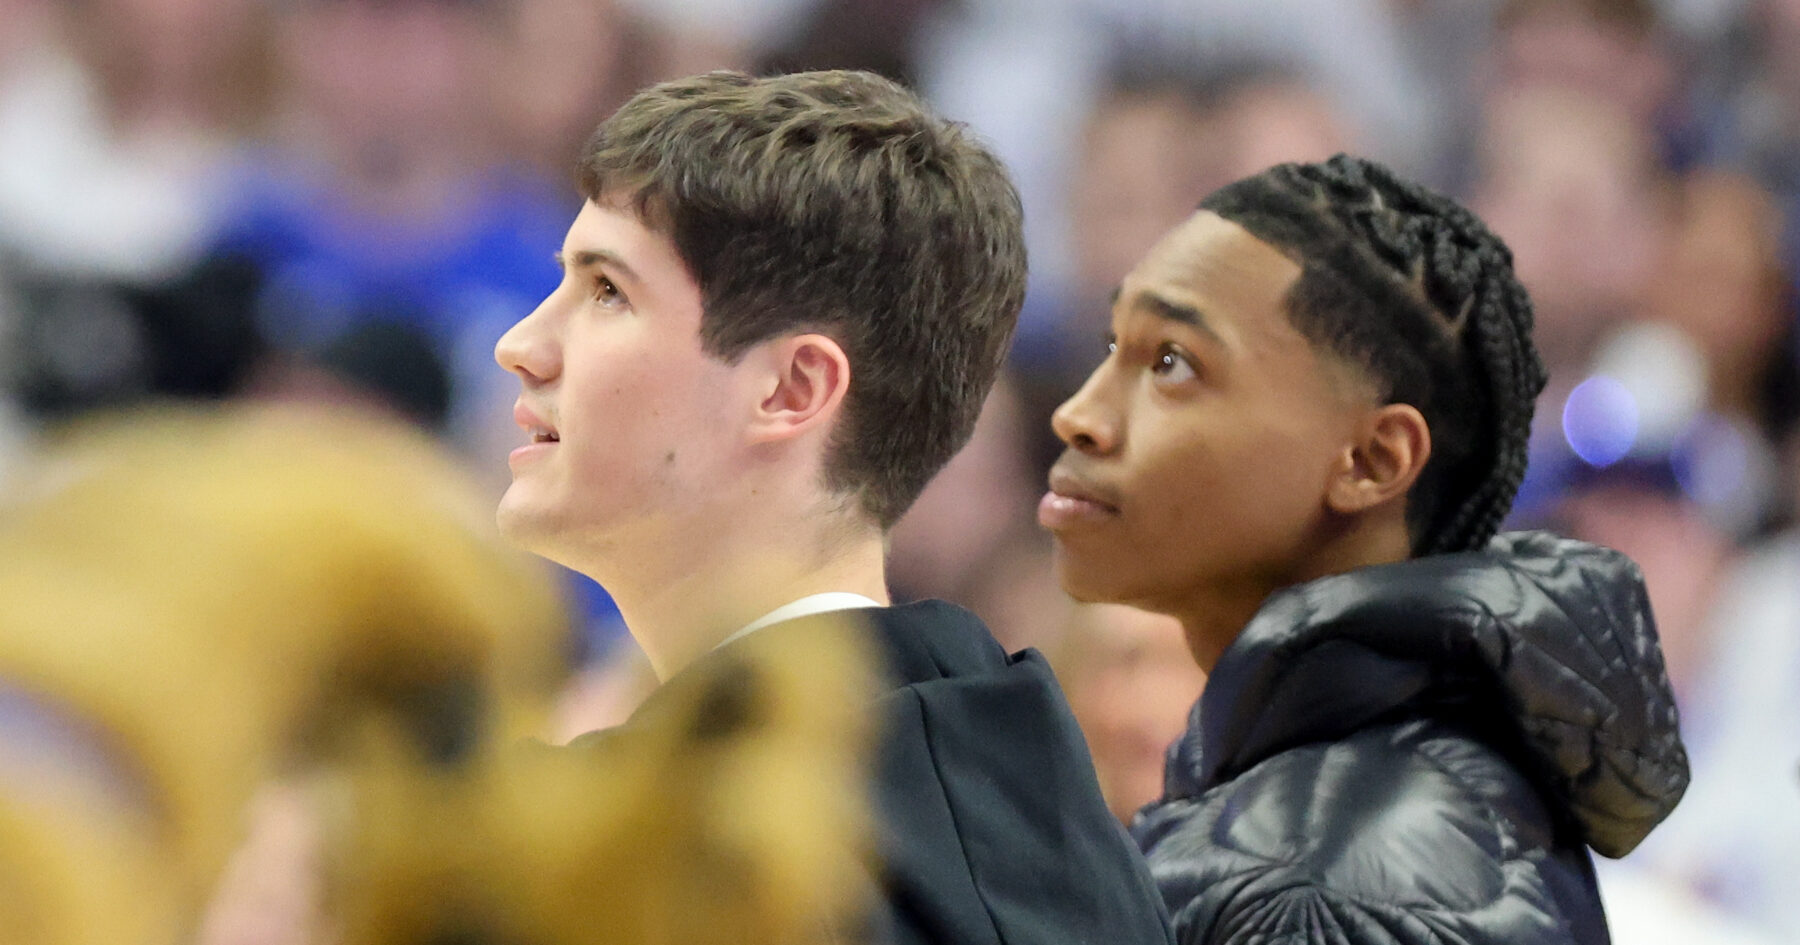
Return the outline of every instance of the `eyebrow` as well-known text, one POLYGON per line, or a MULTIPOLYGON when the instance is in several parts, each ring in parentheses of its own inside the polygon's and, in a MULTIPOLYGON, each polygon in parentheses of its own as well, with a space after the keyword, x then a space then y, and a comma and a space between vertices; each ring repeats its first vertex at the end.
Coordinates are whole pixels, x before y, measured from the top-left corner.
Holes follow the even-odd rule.
POLYGON ((559 267, 565 270, 583 270, 603 265, 614 269, 630 281, 642 283, 641 279, 628 263, 616 254, 605 250, 590 250, 577 251, 566 257, 561 251, 553 252, 552 257, 559 267))
MULTIPOLYGON (((1174 301, 1150 291, 1141 291, 1132 298, 1132 305, 1134 309, 1157 318, 1182 324, 1192 328, 1207 336, 1213 342, 1221 347, 1229 348, 1223 338, 1211 325, 1201 310, 1194 306, 1174 301)), ((1115 289, 1111 295, 1115 305, 1120 295, 1120 289, 1115 289)))

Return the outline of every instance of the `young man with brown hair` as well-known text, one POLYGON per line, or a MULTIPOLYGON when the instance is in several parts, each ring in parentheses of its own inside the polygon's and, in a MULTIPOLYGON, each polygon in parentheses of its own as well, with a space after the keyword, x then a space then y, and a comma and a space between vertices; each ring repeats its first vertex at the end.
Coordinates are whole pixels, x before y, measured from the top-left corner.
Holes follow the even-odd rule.
POLYGON ((803 632, 808 615, 849 610, 869 625, 889 686, 871 696, 883 726, 875 775, 885 912, 877 932, 897 942, 1166 942, 1168 932, 1146 871, 1104 807, 1085 748, 1053 677, 1035 652, 1007 656, 973 615, 938 601, 889 608, 883 566, 885 533, 968 437, 1004 354, 1023 298, 1025 263, 1018 198, 1002 166, 961 127, 933 116, 903 88, 865 73, 829 72, 761 78, 718 72, 644 90, 600 127, 579 162, 584 205, 563 242, 561 286, 498 342, 497 360, 523 382, 515 417, 532 439, 510 456, 514 479, 498 511, 503 531, 528 549, 588 574, 607 588, 660 677, 667 680, 746 634, 803 632))

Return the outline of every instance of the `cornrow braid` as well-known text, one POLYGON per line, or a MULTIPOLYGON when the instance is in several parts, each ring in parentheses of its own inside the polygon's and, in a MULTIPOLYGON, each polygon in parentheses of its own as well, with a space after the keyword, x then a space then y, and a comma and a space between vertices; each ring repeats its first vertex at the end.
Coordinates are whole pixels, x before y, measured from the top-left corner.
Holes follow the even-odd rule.
POLYGON ((1387 403, 1408 403, 1421 411, 1432 433, 1433 451, 1409 498, 1407 517, 1414 553, 1427 554, 1476 549, 1487 544, 1506 517, 1525 471, 1531 419, 1547 376, 1532 341, 1532 310, 1528 296, 1513 273, 1511 252, 1473 213, 1447 198, 1400 178, 1380 164, 1340 154, 1323 164, 1283 164, 1220 189, 1200 204, 1289 255, 1303 268, 1288 297, 1289 316, 1310 341, 1366 368, 1387 403))

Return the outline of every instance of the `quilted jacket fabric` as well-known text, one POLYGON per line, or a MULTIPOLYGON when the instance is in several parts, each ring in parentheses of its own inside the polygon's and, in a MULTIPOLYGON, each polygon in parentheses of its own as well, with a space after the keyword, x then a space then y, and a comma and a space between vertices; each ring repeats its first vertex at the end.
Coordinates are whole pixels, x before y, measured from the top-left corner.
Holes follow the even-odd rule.
POLYGON ((1133 825, 1184 945, 1600 945, 1609 941, 1588 850, 1622 857, 1671 811, 1688 783, 1687 761, 1641 576, 1632 561, 1613 551, 1538 533, 1502 535, 1484 552, 1437 556, 1325 578, 1273 596, 1217 663, 1184 737, 1171 749, 1163 799, 1143 809, 1133 825))

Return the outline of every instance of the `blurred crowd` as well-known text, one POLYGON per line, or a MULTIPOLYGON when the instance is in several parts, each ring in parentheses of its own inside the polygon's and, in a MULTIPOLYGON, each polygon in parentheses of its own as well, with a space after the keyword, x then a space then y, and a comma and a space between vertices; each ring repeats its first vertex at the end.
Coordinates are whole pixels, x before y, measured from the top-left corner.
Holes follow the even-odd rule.
MULTIPOLYGON (((992 142, 1014 171, 1027 209, 1033 278, 1011 363, 969 446, 894 533, 891 574, 899 598, 942 597, 971 606, 1009 647, 1038 646, 1051 655, 1089 740, 1109 801, 1122 819, 1159 792, 1162 755, 1203 685, 1173 622, 1118 608, 1076 607, 1057 589, 1032 512, 1058 445, 1047 418, 1104 354, 1108 296, 1131 264, 1214 187, 1277 162, 1361 152, 1464 199, 1508 242, 1536 306, 1538 343, 1550 371, 1515 526, 1550 528, 1628 552, 1646 573, 1695 769, 1689 797, 1645 847, 1601 874, 1618 942, 1800 942, 1800 523, 1800 0, 0 0, 0 497, 16 491, 47 439, 75 419, 144 403, 302 402, 382 415, 427 433, 495 497, 505 482, 515 382, 492 363, 493 342, 560 278, 551 256, 576 209, 573 156, 599 118, 645 83, 707 69, 870 68, 909 83, 992 142)), ((564 575, 575 610, 557 731, 568 736, 621 718, 651 682, 600 589, 564 575)), ((214 943, 283 939, 252 922, 218 921, 214 943)))

